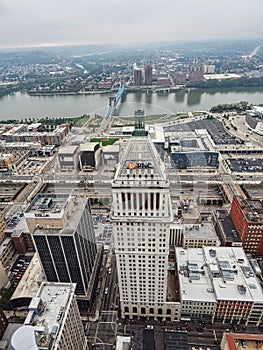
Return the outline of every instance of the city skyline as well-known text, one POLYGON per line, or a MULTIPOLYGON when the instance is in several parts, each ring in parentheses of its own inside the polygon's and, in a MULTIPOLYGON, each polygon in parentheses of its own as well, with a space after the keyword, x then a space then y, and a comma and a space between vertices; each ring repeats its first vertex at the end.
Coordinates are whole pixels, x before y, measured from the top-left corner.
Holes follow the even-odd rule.
POLYGON ((162 2, 154 2, 134 0, 132 4, 128 6, 123 1, 115 0, 113 4, 102 0, 98 2, 83 2, 79 0, 71 4, 65 4, 60 1, 51 4, 49 0, 44 3, 29 1, 23 4, 17 0, 11 3, 0 3, 1 31, 6 34, 0 39, 0 48, 63 45, 94 44, 142 44, 147 42, 164 41, 193 41, 231 39, 250 39, 263 37, 260 14, 262 6, 260 0, 253 0, 248 3, 244 0, 240 1, 237 8, 232 2, 224 0, 219 3, 205 1, 199 2, 188 0, 186 4, 178 1, 166 0, 162 2), (253 16, 248 16, 252 9, 253 16))

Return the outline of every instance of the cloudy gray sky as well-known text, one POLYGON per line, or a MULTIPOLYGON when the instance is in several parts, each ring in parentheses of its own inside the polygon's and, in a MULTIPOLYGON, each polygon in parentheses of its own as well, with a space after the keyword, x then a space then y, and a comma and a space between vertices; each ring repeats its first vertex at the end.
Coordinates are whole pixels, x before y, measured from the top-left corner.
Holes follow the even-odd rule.
POLYGON ((157 41, 196 40, 250 38, 263 38, 263 26, 262 22, 263 0, 117 0, 0 0, 0 47, 8 47, 42 45, 59 44, 110 44, 135 43, 157 41))

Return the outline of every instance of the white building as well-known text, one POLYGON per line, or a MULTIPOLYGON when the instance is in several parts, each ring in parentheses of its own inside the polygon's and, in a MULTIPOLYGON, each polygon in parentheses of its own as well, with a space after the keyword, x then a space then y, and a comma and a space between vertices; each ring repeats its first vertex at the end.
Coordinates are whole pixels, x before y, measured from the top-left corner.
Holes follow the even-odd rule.
POLYGON ((117 266, 120 295, 121 313, 122 317, 143 317, 159 319, 179 319, 179 303, 167 301, 168 276, 169 232, 172 215, 171 203, 169 189, 169 182, 167 178, 165 168, 151 140, 143 137, 138 137, 130 140, 124 153, 122 160, 119 164, 112 184, 113 206, 111 216, 114 227, 114 243, 117 262, 117 266))
POLYGON ((204 222, 206 223, 191 225, 184 225, 183 243, 183 247, 186 248, 196 248, 206 246, 204 245, 211 246, 215 246, 220 245, 219 240, 216 233, 213 225, 209 222, 204 222))
POLYGON ((29 306, 29 311, 23 326, 18 329, 14 334, 11 340, 12 349, 17 350, 25 350, 29 349, 34 350, 46 349, 51 350, 82 350, 86 349, 86 341, 79 311, 74 293, 76 285, 71 283, 52 283, 44 282, 41 286, 35 298, 33 298, 29 306))
POLYGON ((255 274, 251 265, 241 247, 211 247, 207 246, 202 248, 192 248, 186 249, 180 248, 176 248, 176 255, 181 305, 181 319, 187 320, 188 319, 207 320, 212 322, 233 323, 258 326, 262 322, 263 312, 263 293, 258 279, 255 274))

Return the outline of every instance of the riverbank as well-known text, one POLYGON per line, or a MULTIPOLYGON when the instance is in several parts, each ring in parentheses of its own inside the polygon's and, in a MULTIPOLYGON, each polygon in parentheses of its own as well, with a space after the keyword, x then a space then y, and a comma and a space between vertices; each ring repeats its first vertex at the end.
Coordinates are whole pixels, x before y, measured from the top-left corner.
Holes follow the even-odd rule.
MULTIPOLYGON (((28 91, 27 94, 31 96, 47 96, 66 95, 64 96, 71 95, 89 95, 104 94, 113 95, 119 90, 117 89, 109 89, 107 90, 95 90, 89 91, 67 92, 58 91, 50 92, 34 92, 28 91)), ((161 87, 153 86, 147 87, 142 86, 144 87, 131 87, 125 88, 125 92, 127 93, 150 92, 148 93, 163 92, 176 92, 180 90, 185 89, 186 91, 190 90, 188 88, 176 86, 174 87, 161 87)), ((194 89, 196 88, 192 88, 190 89, 194 89)))

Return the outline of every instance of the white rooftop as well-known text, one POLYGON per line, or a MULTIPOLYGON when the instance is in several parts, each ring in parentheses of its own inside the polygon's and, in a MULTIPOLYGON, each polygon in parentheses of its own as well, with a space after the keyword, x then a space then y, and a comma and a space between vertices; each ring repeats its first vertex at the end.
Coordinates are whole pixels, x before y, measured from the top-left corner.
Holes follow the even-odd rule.
POLYGON ((184 236, 184 237, 188 239, 191 238, 197 239, 195 238, 202 239, 217 239, 217 235, 214 227, 212 223, 210 222, 206 222, 199 225, 190 225, 192 224, 185 225, 184 236))
POLYGON ((258 280, 254 273, 244 252, 241 247, 207 247, 200 248, 190 248, 188 249, 176 248, 177 266, 179 271, 179 276, 181 296, 182 300, 210 301, 221 300, 228 300, 252 302, 256 302, 263 303, 263 292, 258 280))
POLYGON ((178 268, 180 288, 181 301, 192 301, 196 300, 206 302, 217 302, 214 293, 212 292, 213 288, 212 282, 208 276, 208 270, 204 263, 204 259, 203 252, 202 248, 194 248, 190 249, 176 248, 177 268, 178 268), (188 262, 193 264, 193 268, 196 267, 199 278, 198 280, 191 280, 186 274, 187 270, 188 262), (199 272, 204 271, 204 274, 199 272))
POLYGON ((58 326, 58 329, 69 306, 75 290, 76 284, 70 283, 65 283, 43 282, 40 287, 36 297, 33 298, 29 306, 29 312, 24 324, 26 325, 43 326, 47 328, 49 333, 51 333, 54 325, 58 326), (41 308, 41 304, 40 300, 43 302, 44 308, 42 312, 36 313, 36 310, 41 308))
POLYGON ((72 299, 74 295, 76 284, 70 283, 62 283, 44 282, 39 289, 37 296, 33 298, 29 306, 29 311, 23 327, 19 328, 14 334, 12 338, 12 345, 15 350, 25 350, 29 349, 31 350, 44 349, 48 348, 52 337, 58 337, 59 332, 69 308, 72 299))
POLYGON ((74 146, 68 145, 70 146, 64 146, 59 148, 58 154, 75 154, 78 148, 78 146, 74 146))

